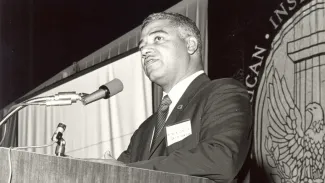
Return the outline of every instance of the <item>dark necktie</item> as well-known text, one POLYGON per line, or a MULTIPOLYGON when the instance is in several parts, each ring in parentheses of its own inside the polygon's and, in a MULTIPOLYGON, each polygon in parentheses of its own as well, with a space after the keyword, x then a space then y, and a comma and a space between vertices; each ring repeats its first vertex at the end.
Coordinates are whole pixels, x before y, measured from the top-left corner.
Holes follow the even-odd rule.
POLYGON ((157 114, 157 122, 155 126, 155 129, 152 143, 151 147, 153 147, 157 138, 159 135, 164 126, 168 112, 169 106, 172 102, 168 96, 169 95, 165 95, 158 109, 157 114))

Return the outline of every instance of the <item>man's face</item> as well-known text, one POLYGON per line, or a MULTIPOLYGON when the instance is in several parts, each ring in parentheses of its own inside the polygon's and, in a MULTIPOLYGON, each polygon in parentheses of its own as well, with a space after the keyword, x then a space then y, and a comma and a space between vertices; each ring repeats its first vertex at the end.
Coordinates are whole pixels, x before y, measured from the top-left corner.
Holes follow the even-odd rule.
POLYGON ((189 65, 189 55, 187 51, 186 43, 184 39, 180 38, 178 28, 174 27, 170 24, 169 20, 157 20, 150 23, 142 30, 139 45, 142 57, 142 65, 145 73, 149 78, 152 81, 163 87, 167 85, 171 87, 175 85, 179 81, 180 81, 185 74, 189 65))

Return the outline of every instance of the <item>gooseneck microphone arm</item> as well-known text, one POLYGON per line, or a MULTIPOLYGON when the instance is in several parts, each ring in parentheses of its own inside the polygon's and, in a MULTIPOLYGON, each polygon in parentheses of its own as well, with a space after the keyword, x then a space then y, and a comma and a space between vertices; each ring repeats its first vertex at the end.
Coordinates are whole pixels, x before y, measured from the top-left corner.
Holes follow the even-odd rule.
POLYGON ((30 99, 18 104, 14 105, 9 109, 9 113, 0 121, 0 127, 4 124, 6 123, 7 119, 13 115, 15 113, 25 107, 29 105, 44 105, 49 106, 66 105, 70 105, 78 100, 81 101, 83 96, 87 94, 83 94, 85 93, 76 94, 76 92, 62 92, 52 96, 39 97, 30 99))

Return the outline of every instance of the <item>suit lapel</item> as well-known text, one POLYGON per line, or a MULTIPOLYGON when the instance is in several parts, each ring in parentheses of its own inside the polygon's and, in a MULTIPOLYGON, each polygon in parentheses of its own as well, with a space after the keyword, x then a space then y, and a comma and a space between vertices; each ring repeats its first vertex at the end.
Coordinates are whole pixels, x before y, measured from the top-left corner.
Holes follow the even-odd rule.
MULTIPOLYGON (((204 84, 210 81, 210 80, 206 74, 201 74, 195 79, 193 81, 186 90, 171 113, 164 126, 165 127, 169 125, 172 125, 177 122, 177 119, 180 113, 184 110, 191 100, 199 90, 203 84, 204 84)), ((160 145, 165 138, 166 132, 166 128, 163 128, 163 129, 160 134, 157 138, 158 138, 155 144, 152 148, 148 159, 152 156, 155 151, 160 145)))

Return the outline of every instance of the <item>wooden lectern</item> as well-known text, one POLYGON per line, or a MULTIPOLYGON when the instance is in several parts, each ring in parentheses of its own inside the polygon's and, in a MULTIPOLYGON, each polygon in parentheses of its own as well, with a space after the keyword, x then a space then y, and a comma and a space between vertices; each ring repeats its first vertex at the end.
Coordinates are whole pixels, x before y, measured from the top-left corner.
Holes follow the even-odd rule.
MULTIPOLYGON (((20 150, 11 150, 10 154, 12 177, 12 183, 67 183, 73 182, 88 183, 175 183, 212 183, 213 181, 203 178, 177 174, 143 169, 135 168, 124 166, 118 166, 105 163, 102 163, 64 157, 60 157, 34 153, 20 150)), ((0 183, 5 183, 8 181, 10 169, 9 162, 9 148, 0 148, 0 183)))

